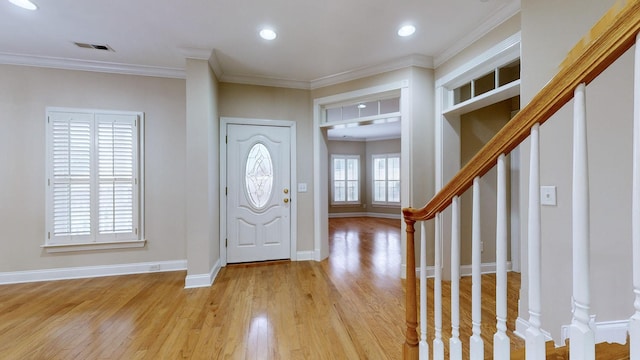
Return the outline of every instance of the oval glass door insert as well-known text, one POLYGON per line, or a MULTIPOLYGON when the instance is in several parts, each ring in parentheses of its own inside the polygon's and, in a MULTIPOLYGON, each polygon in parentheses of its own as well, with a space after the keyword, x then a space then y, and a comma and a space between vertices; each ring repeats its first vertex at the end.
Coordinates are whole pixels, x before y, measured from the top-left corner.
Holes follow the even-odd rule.
POLYGON ((273 183, 273 165, 271 156, 267 148, 262 143, 257 143, 250 150, 246 161, 245 178, 246 189, 249 200, 253 206, 259 209, 264 207, 267 203, 271 195, 273 183))

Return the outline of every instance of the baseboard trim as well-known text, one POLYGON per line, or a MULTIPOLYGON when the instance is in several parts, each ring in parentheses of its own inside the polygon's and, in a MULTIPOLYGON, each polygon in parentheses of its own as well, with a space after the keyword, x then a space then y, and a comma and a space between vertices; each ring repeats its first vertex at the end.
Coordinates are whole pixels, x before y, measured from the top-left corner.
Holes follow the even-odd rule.
POLYGON ((315 258, 315 252, 313 251, 298 251, 296 257, 297 255, 296 261, 307 261, 314 260, 315 258))
POLYGON ((402 219, 402 215, 400 213, 396 214, 381 213, 365 212, 354 212, 350 213, 329 213, 328 216, 330 218, 340 218, 361 217, 382 218, 391 219, 395 219, 399 220, 402 219))
POLYGON ((221 262, 219 258, 212 268, 209 273, 203 274, 199 274, 187 275, 185 279, 185 288, 189 288, 210 287, 213 283, 219 272, 221 268, 221 262))
MULTIPOLYGON (((594 330, 595 339, 595 343, 600 343, 604 342, 611 343, 626 344, 629 323, 629 319, 620 320, 597 322, 595 320, 595 315, 591 315, 590 327, 594 330)), ((569 330, 571 325, 563 325, 561 328, 561 344, 565 344, 565 341, 570 338, 569 330)))
MULTIPOLYGON (((522 339, 526 339, 526 332, 529 327, 530 327, 530 323, 526 320, 520 317, 519 316, 516 320, 515 329, 514 334, 522 339)), ((552 337, 550 333, 540 328, 540 332, 544 335, 545 339, 545 342, 552 341, 552 337)), ((558 346, 558 344, 555 345, 558 346)))
MULTIPOLYGON (((496 272, 496 263, 482 263, 481 266, 481 274, 490 274, 496 272)), ((460 268, 460 276, 472 276, 472 265, 461 265, 460 268)), ((435 266, 427 266, 426 269, 427 277, 430 278, 435 276, 435 266)), ((511 271, 512 267, 512 263, 507 261, 507 271, 511 271)), ((420 268, 416 266, 416 277, 420 277, 420 268)))
POLYGON ((0 273, 0 285, 8 284, 62 280, 99 277, 160 272, 179 271, 186 270, 187 260, 174 260, 172 261, 163 261, 123 264, 81 267, 48 269, 24 271, 8 272, 0 273))

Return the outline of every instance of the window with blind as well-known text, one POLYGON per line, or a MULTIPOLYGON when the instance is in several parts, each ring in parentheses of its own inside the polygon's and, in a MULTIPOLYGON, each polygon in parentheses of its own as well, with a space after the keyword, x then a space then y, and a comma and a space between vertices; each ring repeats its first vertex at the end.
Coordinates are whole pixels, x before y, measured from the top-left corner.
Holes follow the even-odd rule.
POLYGON ((400 202, 400 154, 385 154, 383 155, 373 155, 373 203, 383 205, 398 205, 400 202))
POLYGON ((66 109, 49 109, 47 113, 47 223, 46 246, 81 244, 126 242, 137 241, 142 238, 140 197, 141 189, 140 173, 141 163, 140 143, 142 114, 129 112, 107 112, 66 109))
POLYGON ((360 159, 358 155, 332 155, 331 159, 332 191, 332 204, 336 205, 343 204, 360 204, 360 159))

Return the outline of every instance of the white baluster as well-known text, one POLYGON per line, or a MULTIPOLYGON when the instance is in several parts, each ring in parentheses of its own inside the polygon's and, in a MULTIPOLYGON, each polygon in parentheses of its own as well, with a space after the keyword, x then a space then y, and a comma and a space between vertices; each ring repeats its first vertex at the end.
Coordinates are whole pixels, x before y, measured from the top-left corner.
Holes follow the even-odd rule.
MULTIPOLYGON (((634 304, 635 312, 631 318, 629 324, 630 346, 630 353, 631 359, 640 359, 640 98, 640 46, 636 45, 635 51, 634 82, 634 114, 633 137, 633 169, 632 210, 632 222, 633 264, 633 283, 635 298, 634 304)), ((636 38, 636 44, 640 41, 640 33, 636 38)))
POLYGON ((510 359, 510 340, 506 333, 507 307, 507 271, 506 267, 507 261, 507 200, 506 159, 504 154, 501 154, 498 159, 497 166, 497 212, 496 235, 496 310, 497 330, 494 336, 494 359, 510 359))
POLYGON ((419 356, 421 360, 429 360, 429 347, 427 341, 427 283, 426 270, 427 266, 426 259, 426 225, 425 221, 421 221, 420 264, 420 323, 421 339, 419 345, 419 356))
POLYGON ((460 277, 459 273, 460 261, 460 221, 459 196, 454 196, 452 200, 452 228, 451 251, 451 319, 452 333, 449 344, 450 360, 462 360, 462 344, 459 337, 459 289, 460 277))
POLYGON ((435 241, 434 250, 435 254, 434 259, 434 311, 434 323, 435 335, 433 343, 433 356, 434 360, 444 360, 444 343, 442 339, 442 263, 441 230, 442 222, 441 213, 437 213, 435 219, 435 241))
POLYGON ((540 231, 541 227, 540 204, 540 190, 539 131, 539 124, 535 124, 531 130, 530 170, 529 179, 529 199, 528 222, 528 279, 529 327, 526 332, 526 359, 531 360, 543 360, 546 358, 545 351, 545 339, 540 330, 541 320, 541 240, 540 231))
POLYGON ((479 177, 476 177, 473 182, 472 244, 472 335, 470 338, 470 359, 484 359, 484 345, 481 336, 481 296, 482 292, 481 283, 481 247, 480 200, 480 192, 479 177))
POLYGON ((594 333, 589 325, 590 317, 589 313, 590 299, 590 264, 589 253, 590 249, 589 230, 589 192, 586 120, 586 107, 585 84, 580 84, 574 92, 573 171, 572 222, 573 232, 572 257, 573 267, 573 318, 570 327, 570 360, 590 360, 595 359, 595 344, 594 333))

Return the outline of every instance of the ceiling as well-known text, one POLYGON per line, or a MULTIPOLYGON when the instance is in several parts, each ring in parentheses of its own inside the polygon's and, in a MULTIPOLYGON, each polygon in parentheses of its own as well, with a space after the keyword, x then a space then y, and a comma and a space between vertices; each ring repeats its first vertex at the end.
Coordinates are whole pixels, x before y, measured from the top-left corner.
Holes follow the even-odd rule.
POLYGON ((244 0, 227 1, 217 0, 32 0, 40 7, 36 12, 19 8, 4 0, 0 0, 0 63, 30 65, 184 78, 185 58, 209 59, 219 79, 223 81, 312 89, 334 83, 410 65, 432 67, 437 66, 520 10, 520 0, 324 0, 276 0, 266 1, 244 0), (415 24, 417 32, 408 38, 397 37, 396 30, 405 23, 415 24), (262 27, 271 27, 279 36, 271 42, 259 38, 258 33, 262 27), (115 51, 103 51, 77 47, 74 42, 107 45, 115 51))

